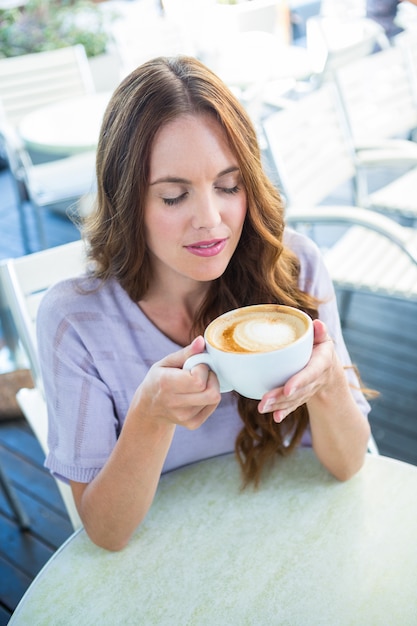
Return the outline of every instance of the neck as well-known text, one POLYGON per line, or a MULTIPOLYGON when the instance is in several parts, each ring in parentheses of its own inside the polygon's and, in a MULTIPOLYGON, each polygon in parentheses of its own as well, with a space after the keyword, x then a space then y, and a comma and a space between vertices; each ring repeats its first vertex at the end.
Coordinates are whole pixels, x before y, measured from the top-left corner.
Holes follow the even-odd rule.
POLYGON ((168 286, 164 289, 153 286, 138 303, 141 309, 154 324, 165 334, 180 345, 186 345, 190 342, 191 336, 191 330, 195 319, 195 315, 202 303, 211 283, 194 283, 193 289, 172 289, 170 290, 168 286))

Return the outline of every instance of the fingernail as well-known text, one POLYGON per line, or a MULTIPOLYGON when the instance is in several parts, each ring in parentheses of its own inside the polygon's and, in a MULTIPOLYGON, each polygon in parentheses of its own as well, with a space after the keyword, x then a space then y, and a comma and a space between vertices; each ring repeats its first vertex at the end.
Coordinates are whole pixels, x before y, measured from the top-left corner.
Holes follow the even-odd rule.
POLYGON ((269 412, 271 410, 275 403, 275 399, 271 398, 269 398, 265 403, 262 412, 265 413, 269 412))
POLYGON ((278 423, 280 423, 284 420, 287 415, 286 411, 282 410, 274 412, 274 421, 278 423))

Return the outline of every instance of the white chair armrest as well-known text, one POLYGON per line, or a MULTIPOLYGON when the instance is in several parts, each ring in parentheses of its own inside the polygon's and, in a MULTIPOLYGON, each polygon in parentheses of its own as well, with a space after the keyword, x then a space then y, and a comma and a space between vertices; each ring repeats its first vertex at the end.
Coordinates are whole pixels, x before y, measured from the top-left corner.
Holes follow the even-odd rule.
POLYGON ((372 145, 362 145, 356 148, 356 158, 360 166, 374 167, 389 166, 417 165, 417 144, 412 141, 400 139, 388 139, 372 145))
POLYGON ((286 215, 286 220, 287 224, 307 223, 340 223, 348 225, 359 225, 374 231, 385 237, 397 245, 401 250, 407 254, 414 264, 417 264, 417 230, 402 226, 393 220, 379 213, 369 210, 360 208, 353 206, 342 205, 340 206, 317 206, 304 208, 300 208, 293 206, 287 208, 286 215))

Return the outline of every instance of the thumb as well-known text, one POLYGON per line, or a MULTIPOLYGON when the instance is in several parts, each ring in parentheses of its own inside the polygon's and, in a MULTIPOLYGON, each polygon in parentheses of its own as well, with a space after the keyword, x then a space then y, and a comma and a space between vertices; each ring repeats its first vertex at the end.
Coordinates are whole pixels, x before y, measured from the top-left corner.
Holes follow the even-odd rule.
POLYGON ((200 335, 193 340, 192 343, 178 351, 171 354, 166 357, 160 361, 160 364, 165 367, 182 368, 185 362, 190 356, 203 352, 205 347, 205 342, 203 336, 200 335))
POLYGON ((313 323, 314 329, 314 343, 315 345, 323 343, 327 341, 332 341, 328 333, 326 325, 320 320, 316 319, 313 323))

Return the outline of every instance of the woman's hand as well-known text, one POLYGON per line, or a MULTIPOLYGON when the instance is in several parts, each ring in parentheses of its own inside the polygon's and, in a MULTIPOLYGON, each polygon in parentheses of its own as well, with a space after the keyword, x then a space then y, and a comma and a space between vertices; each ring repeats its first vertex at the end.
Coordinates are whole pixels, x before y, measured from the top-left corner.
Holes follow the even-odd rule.
POLYGON ((325 324, 319 320, 314 320, 314 339, 312 356, 306 367, 288 380, 284 386, 273 390, 265 394, 259 405, 260 413, 273 412, 273 418, 278 424, 294 410, 311 399, 315 394, 325 386, 330 384, 335 358, 335 354, 333 342, 329 336, 325 324))
POLYGON ((143 519, 152 503, 177 424, 189 429, 195 429, 202 425, 219 403, 221 397, 216 376, 203 365, 196 366, 191 372, 181 368, 187 358, 202 351, 205 345, 203 337, 197 337, 190 345, 154 364, 134 394, 121 433, 109 458, 99 474, 89 483, 71 483, 78 510, 88 534, 96 544, 110 550, 119 550, 127 544, 134 530, 143 519))
POLYGON ((167 422, 185 427, 191 430, 199 428, 219 404, 221 397, 217 377, 205 364, 196 365, 190 372, 182 369, 187 358, 204 350, 205 345, 203 337, 199 336, 188 346, 175 353, 169 355, 152 366, 143 382, 139 387, 132 401, 131 410, 136 409, 141 418, 167 422))
POLYGON ((283 386, 265 394, 258 407, 261 413, 272 412, 274 420, 279 423, 290 413, 303 404, 307 404, 313 449, 324 466, 339 480, 347 480, 362 467, 370 434, 370 427, 367 419, 360 410, 353 397, 342 365, 336 354, 332 340, 328 335, 325 325, 320 320, 314 320, 314 341, 312 357, 306 367, 294 376, 283 386))

